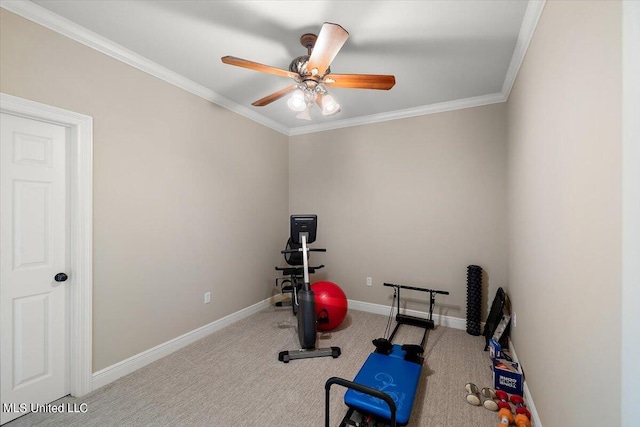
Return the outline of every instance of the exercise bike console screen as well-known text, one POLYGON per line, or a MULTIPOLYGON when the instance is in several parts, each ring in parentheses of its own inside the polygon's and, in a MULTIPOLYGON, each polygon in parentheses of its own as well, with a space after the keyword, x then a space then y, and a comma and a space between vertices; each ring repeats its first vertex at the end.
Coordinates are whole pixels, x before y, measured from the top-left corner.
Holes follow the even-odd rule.
POLYGON ((305 234, 307 243, 312 243, 316 240, 317 220, 317 215, 292 215, 290 218, 290 237, 293 243, 297 244, 301 244, 301 235, 305 234))

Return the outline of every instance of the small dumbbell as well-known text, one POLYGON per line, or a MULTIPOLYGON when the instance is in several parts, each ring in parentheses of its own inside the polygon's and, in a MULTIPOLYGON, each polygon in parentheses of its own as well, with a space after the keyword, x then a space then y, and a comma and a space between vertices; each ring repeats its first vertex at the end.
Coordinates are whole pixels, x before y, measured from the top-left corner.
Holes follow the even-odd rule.
POLYGON ((481 395, 483 402, 483 406, 487 409, 493 411, 498 411, 499 408, 497 402, 495 401, 496 397, 495 391, 491 388, 486 387, 481 390, 481 395))
POLYGON ((531 415, 529 411, 524 404, 524 401, 522 397, 514 394, 510 396, 510 400, 516 407, 516 414, 521 414, 525 415, 527 419, 531 420, 531 415))
POLYGON ((516 415, 515 419, 515 423, 517 427, 531 427, 531 424, 528 417, 526 417, 526 415, 521 413, 521 414, 516 415))
POLYGON ((478 388, 475 384, 471 383, 466 383, 465 388, 468 394, 467 394, 466 398, 467 402, 473 405, 478 406, 480 405, 480 398, 479 393, 480 393, 478 388))
POLYGON ((504 408, 510 410, 511 409, 508 400, 508 395, 505 391, 501 390, 496 390, 495 395, 496 393, 496 397, 501 401, 497 403, 497 404, 499 408, 504 408))
POLYGON ((510 409, 505 408, 501 408, 498 414, 500 422, 499 421, 498 427, 508 427, 515 422, 513 415, 510 410, 510 409))

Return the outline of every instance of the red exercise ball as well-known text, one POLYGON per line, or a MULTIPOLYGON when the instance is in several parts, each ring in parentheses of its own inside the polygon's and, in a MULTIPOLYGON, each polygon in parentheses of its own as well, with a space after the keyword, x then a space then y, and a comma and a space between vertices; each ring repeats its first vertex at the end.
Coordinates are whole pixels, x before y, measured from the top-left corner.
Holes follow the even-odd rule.
POLYGON ((338 285, 332 282, 326 281, 320 281, 312 284, 311 287, 315 295, 316 315, 318 319, 328 318, 328 322, 318 321, 317 329, 321 331, 326 331, 334 329, 340 325, 346 316, 348 305, 346 295, 338 285))

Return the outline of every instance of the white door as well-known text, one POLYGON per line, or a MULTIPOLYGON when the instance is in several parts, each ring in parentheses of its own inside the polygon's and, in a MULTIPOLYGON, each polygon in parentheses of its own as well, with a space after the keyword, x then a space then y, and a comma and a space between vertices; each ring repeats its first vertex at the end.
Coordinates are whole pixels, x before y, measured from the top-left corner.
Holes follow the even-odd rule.
POLYGON ((66 127, 1 113, 0 120, 1 145, 0 158, 0 235, 1 239, 0 256, 1 281, 0 286, 0 333, 2 424, 24 414, 31 403, 46 404, 68 394, 67 285, 63 276, 54 277, 59 273, 67 273, 67 216, 65 159, 66 127))

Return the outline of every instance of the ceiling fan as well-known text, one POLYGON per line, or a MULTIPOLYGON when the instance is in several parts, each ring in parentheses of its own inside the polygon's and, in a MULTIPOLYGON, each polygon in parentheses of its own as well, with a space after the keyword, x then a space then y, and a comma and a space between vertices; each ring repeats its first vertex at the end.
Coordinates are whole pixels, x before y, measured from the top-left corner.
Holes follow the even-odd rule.
POLYGON ((340 105, 328 94, 327 87, 387 90, 391 89, 395 84, 395 77, 391 75, 353 74, 336 74, 331 72, 330 65, 333 60, 346 41, 349 35, 347 31, 338 24, 324 23, 318 35, 308 34, 301 35, 300 42, 307 50, 307 55, 297 57, 289 64, 289 70, 282 69, 235 57, 231 56, 225 56, 221 58, 223 63, 276 75, 293 78, 295 83, 262 98, 252 103, 255 107, 265 106, 291 93, 290 97, 287 103, 290 109, 298 113, 296 117, 302 119, 311 120, 310 109, 314 102, 321 108, 323 115, 333 115, 340 111, 340 105))

